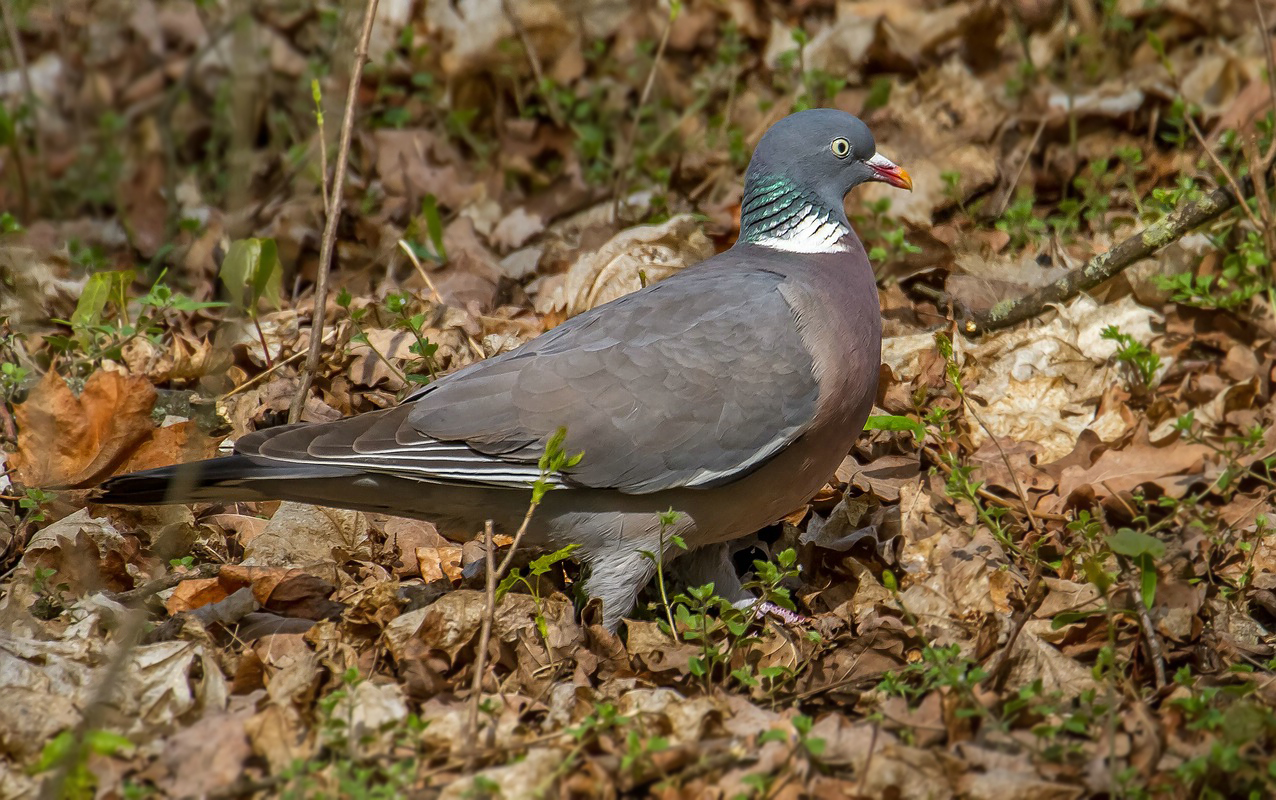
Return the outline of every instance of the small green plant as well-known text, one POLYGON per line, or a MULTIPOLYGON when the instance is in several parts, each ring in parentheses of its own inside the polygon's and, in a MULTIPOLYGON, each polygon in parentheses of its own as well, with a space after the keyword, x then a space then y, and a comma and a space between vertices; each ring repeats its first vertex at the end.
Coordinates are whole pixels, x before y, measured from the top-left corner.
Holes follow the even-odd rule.
POLYGON ((869 259, 877 264, 875 271, 879 276, 887 266, 900 262, 910 255, 921 252, 921 249, 907 240, 905 228, 890 214, 891 200, 888 196, 865 204, 867 215, 854 215, 853 220, 859 233, 869 250, 869 259))
POLYGON ((776 63, 775 81, 780 92, 794 94, 792 110, 796 112, 822 106, 831 102, 847 83, 845 78, 817 68, 808 68, 805 59, 805 49, 811 39, 802 27, 795 27, 789 32, 794 48, 781 54, 776 63))
POLYGON ((443 234, 444 230, 441 214, 436 196, 428 192, 422 199, 420 213, 410 219, 403 240, 417 259, 432 261, 444 265, 448 260, 443 234), (425 247, 425 242, 429 242, 429 247, 425 247))
MULTIPOLYGON (((755 675, 751 666, 730 668, 731 656, 759 640, 749 633, 759 603, 765 601, 789 610, 794 608, 792 598, 783 584, 798 574, 795 551, 787 549, 776 554, 775 563, 759 560, 754 562, 755 576, 742 584, 745 589, 754 593, 759 601, 741 609, 716 593, 714 583, 687 588, 672 599, 673 619, 666 631, 674 637, 698 647, 700 654, 689 659, 689 670, 708 690, 714 683, 730 679, 749 688, 760 686, 759 677, 767 681, 772 691, 783 679, 791 678, 792 672, 783 667, 765 668, 755 675)), ((661 628, 667 624, 662 619, 661 628)))
POLYGON ((954 170, 949 170, 941 173, 941 179, 944 184, 944 195, 952 204, 958 208, 963 215, 969 216, 965 204, 965 195, 961 188, 961 173, 954 170))
POLYGON ((94 754, 109 757, 125 754, 133 749, 133 743, 125 736, 107 731, 91 730, 85 733, 81 741, 74 732, 68 730, 61 733, 45 744, 39 758, 29 771, 34 775, 51 773, 59 769, 65 769, 64 778, 57 796, 66 800, 91 800, 96 794, 97 778, 88 767, 88 758, 94 754))
POLYGON ((582 451, 570 456, 564 448, 567 429, 561 426, 547 441, 544 452, 538 461, 540 476, 533 484, 531 504, 534 508, 541 502, 545 494, 556 485, 550 479, 564 471, 579 464, 585 453, 582 451))
POLYGON ((440 370, 437 360, 438 345, 421 333, 428 316, 423 312, 409 314, 409 294, 389 294, 385 301, 386 310, 396 316, 394 328, 409 332, 414 340, 408 350, 415 356, 415 360, 404 367, 405 376, 410 383, 426 384, 436 379, 440 370), (424 375, 420 370, 425 369, 424 375))
POLYGON ((187 312, 224 306, 224 303, 195 301, 171 290, 163 281, 166 273, 159 274, 146 295, 136 301, 136 308, 128 299, 128 289, 135 277, 133 270, 97 272, 89 277, 70 320, 52 320, 71 329, 71 336, 51 335, 45 339, 54 351, 65 356, 72 375, 85 376, 103 359, 120 360, 124 346, 137 339, 144 338, 160 347, 172 327, 165 322, 169 312, 187 312))
POLYGON ((1271 759, 1271 745, 1276 736, 1276 715, 1267 703, 1255 698, 1256 685, 1248 679, 1228 685, 1211 685, 1199 687, 1188 666, 1176 671, 1174 682, 1188 695, 1170 700, 1169 704, 1181 712, 1189 731, 1212 734, 1207 747, 1175 769, 1175 777, 1197 797, 1269 797, 1276 788, 1276 760, 1271 759))
POLYGON ((393 318, 392 328, 410 333, 414 341, 408 347, 414 358, 401 366, 382 353, 370 339, 365 324, 376 310, 369 307, 351 308, 353 298, 344 287, 335 299, 338 306, 346 310, 355 330, 350 340, 364 345, 398 377, 402 383, 417 386, 427 384, 436 378, 440 370, 437 357, 438 346, 423 333, 429 316, 424 312, 411 313, 412 297, 406 293, 393 293, 387 296, 381 310, 393 318))
POLYGON ((659 553, 642 551, 643 555, 653 562, 656 570, 656 581, 670 633, 675 629, 672 607, 668 598, 664 573, 665 554, 668 543, 684 551, 688 548, 684 539, 676 534, 669 534, 669 530, 678 522, 682 515, 671 507, 659 515, 659 553))
POLYGON ((19 525, 21 527, 29 523, 36 523, 44 521, 45 517, 42 507, 46 505, 53 499, 52 495, 37 488, 27 488, 19 502, 19 507, 24 511, 24 515, 19 525))
POLYGON ((1228 243, 1226 234, 1210 234, 1211 243, 1223 256, 1218 273, 1213 275, 1197 275, 1187 272, 1167 277, 1158 275, 1157 284, 1164 291, 1169 291, 1174 302, 1198 308, 1219 309, 1233 309, 1243 306, 1258 294, 1270 294, 1273 290, 1271 264, 1264 240, 1259 232, 1250 231, 1243 234, 1234 245, 1228 243))
POLYGON ((996 229, 1010 236, 1009 246, 1013 249, 1018 250, 1039 237, 1047 230, 1046 223, 1034 214, 1034 198, 1029 190, 1020 190, 1016 195, 1015 199, 1006 209, 1002 216, 995 224, 996 229))
POLYGON ((0 402, 14 402, 24 390, 26 379, 30 373, 28 369, 10 361, 0 362, 0 402))
POLYGON ((626 736, 624 753, 620 765, 621 771, 635 777, 639 777, 643 774, 654 769, 652 756, 668 748, 670 743, 666 737, 658 736, 648 737, 636 726, 630 728, 626 736))
POLYGON ((1117 186, 1121 176, 1113 166, 1111 159, 1104 158, 1091 161, 1084 170, 1073 179, 1072 187, 1077 194, 1064 196, 1058 203, 1058 213, 1047 217, 1047 223, 1063 237, 1071 237, 1078 232, 1083 220, 1092 231, 1102 226, 1111 207, 1112 193, 1117 186))
POLYGON ((571 557, 580 545, 573 543, 554 552, 543 555, 530 562, 527 575, 523 575, 519 568, 514 568, 501 580, 496 589, 496 600, 497 604, 514 586, 521 583, 533 598, 535 611, 534 620, 540 636, 545 640, 548 636, 547 622, 542 611, 541 583, 538 579, 550 572, 554 565, 571 557))
POLYGON ((1143 389, 1152 389, 1162 363, 1160 357, 1146 346, 1136 340, 1130 335, 1122 332, 1113 324, 1101 331, 1101 338, 1117 343, 1115 356, 1118 362, 1129 368, 1138 378, 1143 389))
MULTIPOLYGON (((795 715, 792 719, 792 734, 788 731, 775 727, 758 736, 758 747, 771 742, 790 745, 784 762, 791 763, 798 759, 804 760, 816 769, 820 769, 819 759, 828 747, 828 743, 821 737, 812 735, 815 725, 813 718, 805 715, 795 715)), ((775 773, 754 773, 744 777, 744 783, 752 790, 752 794, 743 796, 768 797, 777 776, 775 773)))
POLYGON ((259 337, 267 367, 273 367, 273 359, 259 320, 259 305, 264 300, 278 308, 281 302, 282 276, 276 245, 273 239, 248 238, 232 242, 220 269, 219 275, 235 305, 249 316, 259 337))
POLYGON ((1141 598, 1145 608, 1151 609, 1154 602, 1158 581, 1156 561, 1165 554, 1165 544, 1150 534, 1123 527, 1107 537, 1106 542, 1112 553, 1123 558, 1123 563, 1127 561, 1138 572, 1141 598))
POLYGON ((866 420, 864 430, 908 431, 913 435, 914 441, 920 443, 925 439, 926 425, 911 417, 896 415, 873 415, 866 420))
POLYGON ((311 760, 294 762, 281 776, 284 780, 281 796, 290 800, 305 800, 318 797, 358 798, 362 800, 389 800, 403 796, 414 786, 418 767, 423 755, 420 735, 428 725, 412 713, 404 722, 376 731, 357 730, 353 718, 355 707, 349 698, 363 680, 356 668, 351 668, 341 675, 341 686, 317 701, 319 753, 311 760), (369 747, 378 737, 391 736, 394 758, 377 757, 369 752, 369 747))
POLYGON ((55 585, 50 582, 57 573, 55 568, 37 567, 33 569, 30 582, 32 593, 37 597, 28 610, 32 615, 39 619, 48 621, 58 618, 68 606, 66 595, 70 588, 69 584, 64 582, 55 585))

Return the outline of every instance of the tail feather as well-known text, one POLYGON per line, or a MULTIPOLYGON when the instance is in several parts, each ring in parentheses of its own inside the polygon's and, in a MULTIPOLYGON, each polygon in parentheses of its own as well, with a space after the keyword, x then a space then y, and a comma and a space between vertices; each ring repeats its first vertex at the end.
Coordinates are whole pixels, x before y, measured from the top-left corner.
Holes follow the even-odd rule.
POLYGON ((352 476, 352 470, 317 465, 266 463, 248 456, 233 455, 224 457, 137 472, 115 477, 103 483, 97 502, 104 504, 129 505, 147 505, 201 501, 229 501, 279 499, 281 485, 291 481, 301 481, 352 476))

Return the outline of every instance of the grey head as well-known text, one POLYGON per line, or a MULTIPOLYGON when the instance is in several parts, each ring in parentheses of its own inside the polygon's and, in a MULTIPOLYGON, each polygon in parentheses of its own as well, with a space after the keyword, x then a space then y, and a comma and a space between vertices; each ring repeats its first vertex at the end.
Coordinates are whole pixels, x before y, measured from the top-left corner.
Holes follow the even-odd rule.
POLYGON ((852 232, 842 204, 847 193, 857 185, 874 180, 910 190, 913 182, 906 171, 876 152, 876 141, 867 126, 854 115, 833 109, 814 109, 795 113, 776 122, 761 138, 746 173, 739 242, 795 252, 837 252, 847 249, 842 238, 852 232))

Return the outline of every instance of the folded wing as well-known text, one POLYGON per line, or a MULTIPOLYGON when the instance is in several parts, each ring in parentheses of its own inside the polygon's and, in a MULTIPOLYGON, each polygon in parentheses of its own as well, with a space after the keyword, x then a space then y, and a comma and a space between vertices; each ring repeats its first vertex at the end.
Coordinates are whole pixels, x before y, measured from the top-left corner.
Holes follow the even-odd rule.
POLYGON ((565 450, 585 456, 555 480, 566 485, 645 493, 680 487, 702 488, 729 483, 753 470, 801 436, 813 420, 819 391, 812 360, 798 333, 796 316, 778 289, 783 277, 764 271, 739 271, 706 264, 576 317, 518 349, 471 366, 435 382, 400 407, 319 425, 301 425, 262 431, 239 440, 238 452, 288 462, 342 466, 434 481, 524 488, 539 475, 537 462, 549 437, 561 427, 567 430, 565 450))

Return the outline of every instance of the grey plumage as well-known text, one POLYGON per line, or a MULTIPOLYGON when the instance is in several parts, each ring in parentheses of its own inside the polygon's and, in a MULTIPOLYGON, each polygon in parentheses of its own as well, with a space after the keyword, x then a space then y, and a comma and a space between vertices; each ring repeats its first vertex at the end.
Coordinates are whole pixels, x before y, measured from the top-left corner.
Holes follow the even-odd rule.
POLYGON ((241 438, 232 457, 122 476, 105 483, 103 502, 140 503, 277 498, 433 519, 454 539, 475 536, 487 518, 511 532, 521 519, 546 441, 559 427, 567 428, 566 451, 584 451, 582 461, 557 476, 528 533, 528 542, 551 548, 575 541, 590 569, 587 592, 603 599, 605 622, 614 628, 653 570, 643 551, 659 550, 659 512, 671 507, 683 513, 674 530, 695 549, 690 574, 715 576, 723 590, 739 594, 739 582, 726 563, 723 544, 775 521, 818 490, 854 442, 873 403, 880 355, 880 319, 873 272, 841 206, 845 193, 860 182, 879 179, 910 189, 908 175, 877 154, 872 137, 861 121, 840 111, 818 110, 795 114, 774 125, 760 143, 747 173, 740 242, 722 255, 576 317, 517 349, 440 378, 398 407, 333 422, 268 429, 241 438))

